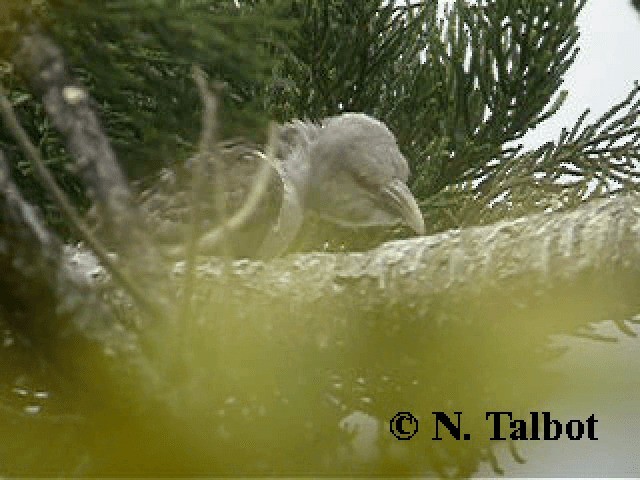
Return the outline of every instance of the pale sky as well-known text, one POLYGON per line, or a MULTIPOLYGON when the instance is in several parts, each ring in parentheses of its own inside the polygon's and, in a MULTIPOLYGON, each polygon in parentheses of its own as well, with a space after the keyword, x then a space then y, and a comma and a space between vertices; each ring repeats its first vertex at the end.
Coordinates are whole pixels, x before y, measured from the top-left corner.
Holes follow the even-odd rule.
POLYGON ((571 127, 586 107, 591 108, 592 114, 586 119, 592 121, 605 112, 614 104, 623 100, 632 88, 634 80, 640 80, 640 15, 632 8, 630 0, 588 0, 578 19, 581 35, 578 44, 581 50, 574 64, 567 73, 562 88, 570 92, 563 108, 553 117, 525 137, 524 143, 527 148, 534 148, 549 140, 557 140, 562 127, 571 127))

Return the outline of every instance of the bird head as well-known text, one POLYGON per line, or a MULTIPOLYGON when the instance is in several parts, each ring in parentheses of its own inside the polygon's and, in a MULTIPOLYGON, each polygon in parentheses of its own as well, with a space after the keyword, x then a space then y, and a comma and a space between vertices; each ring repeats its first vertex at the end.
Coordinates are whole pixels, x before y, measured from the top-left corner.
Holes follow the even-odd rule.
POLYGON ((346 113, 324 120, 309 151, 308 160, 308 182, 304 199, 305 207, 314 210, 323 217, 339 225, 352 227, 389 226, 405 224, 419 234, 425 234, 424 221, 415 199, 407 187, 409 168, 407 161, 400 151, 394 135, 383 123, 362 113, 346 113))
POLYGON ((266 257, 281 254, 292 241, 301 227, 305 213, 310 211, 337 225, 351 228, 366 227, 389 227, 404 223, 420 235, 425 233, 424 221, 415 199, 407 187, 409 169, 407 161, 400 151, 394 135, 383 123, 362 113, 345 113, 338 116, 327 118, 320 125, 297 121, 284 125, 280 131, 280 144, 278 148, 280 162, 276 167, 282 181, 284 193, 278 221, 263 244, 261 255, 266 257))

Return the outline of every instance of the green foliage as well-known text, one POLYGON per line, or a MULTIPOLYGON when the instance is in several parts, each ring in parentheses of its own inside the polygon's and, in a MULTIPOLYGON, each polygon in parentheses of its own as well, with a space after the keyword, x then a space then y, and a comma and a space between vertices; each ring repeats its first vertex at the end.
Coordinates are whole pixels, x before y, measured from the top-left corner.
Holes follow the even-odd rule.
MULTIPOLYGON (((84 189, 79 180, 67 167, 69 162, 62 140, 52 125, 44 110, 42 104, 34 98, 24 85, 17 81, 10 68, 5 65, 0 67, 0 81, 10 90, 8 98, 12 103, 22 124, 39 149, 48 167, 58 182, 60 186, 74 202, 80 210, 85 210, 89 205, 84 193, 84 189)), ((12 165, 12 175, 16 183, 27 198, 33 203, 39 206, 48 224, 54 228, 65 237, 70 236, 70 230, 58 209, 46 195, 43 189, 36 180, 30 163, 5 129, 0 128, 0 147, 12 165)))
POLYGON ((433 231, 478 221, 500 189, 504 175, 504 166, 518 151, 512 145, 531 129, 555 113, 564 100, 566 93, 558 92, 563 76, 575 59, 578 34, 575 19, 585 1, 529 1, 485 0, 472 5, 457 0, 439 19, 435 2, 339 2, 326 0, 294 3, 301 21, 299 33, 282 58, 277 80, 284 88, 274 97, 281 117, 303 114, 315 118, 345 110, 361 110, 380 117, 392 126, 398 137, 401 148, 409 158, 414 173, 413 191, 422 200, 433 231))
POLYGON ((583 126, 586 111, 570 131, 562 133, 556 143, 550 142, 535 152, 523 152, 516 143, 529 131, 557 112, 567 96, 567 91, 559 91, 564 75, 573 62, 577 53, 578 30, 574 20, 586 1, 497 1, 480 1, 475 7, 457 1, 439 26, 443 43, 431 42, 425 65, 443 71, 441 83, 444 87, 440 106, 446 127, 434 137, 448 141, 444 150, 431 152, 430 167, 426 169, 417 166, 418 176, 413 188, 432 195, 423 205, 440 208, 442 214, 434 217, 436 228, 461 227, 471 224, 484 223, 537 211, 566 208, 597 195, 608 195, 614 190, 632 191, 638 188, 637 170, 640 104, 635 100, 639 91, 635 87, 625 102, 615 106, 592 125, 583 126))
MULTIPOLYGON (((39 101, 31 96, 28 83, 14 63, 20 33, 33 24, 48 33, 66 54, 75 76, 89 88, 123 167, 131 177, 139 177, 191 155, 198 135, 201 105, 190 74, 192 65, 200 65, 217 85, 220 102, 220 136, 239 135, 254 137, 266 130, 266 118, 261 97, 270 74, 270 62, 267 49, 269 37, 284 32, 287 22, 278 19, 279 2, 244 3, 239 9, 233 1, 92 1, 50 0, 26 2, 11 1, 0 16, 0 33, 5 40, 0 48, 1 82, 9 90, 23 122, 37 141, 48 163, 52 165, 60 183, 79 206, 86 204, 79 185, 64 169, 69 163, 58 134, 50 128, 39 101)), ((22 186, 39 205, 49 205, 32 179, 26 163, 5 132, 0 130, 0 147, 7 151, 22 186)))
MULTIPOLYGON (((200 65, 219 86, 221 137, 244 136, 256 141, 264 141, 265 119, 319 118, 345 111, 364 111, 390 124, 413 169, 412 189, 421 202, 432 232, 536 211, 568 207, 593 196, 611 194, 612 180, 623 190, 636 190, 633 163, 638 158, 637 107, 630 98, 626 115, 613 110, 608 128, 601 122, 584 128, 581 121, 570 133, 534 152, 523 152, 518 143, 526 133, 556 112, 568 94, 559 88, 577 53, 578 32, 575 20, 586 0, 481 0, 472 4, 458 0, 439 13, 436 1, 361 1, 313 0, 191 1, 147 0, 96 2, 57 0, 22 2, 11 0, 0 29, 8 39, 0 49, 4 82, 20 104, 21 113, 35 138, 39 138, 54 170, 65 163, 61 143, 29 94, 24 81, 12 72, 9 53, 21 28, 37 19, 65 50, 76 72, 91 89, 118 153, 129 174, 136 177, 190 155, 199 129, 200 103, 189 72, 192 64, 200 65), (572 182, 566 183, 567 156, 574 156, 572 182)), ((62 183, 75 192, 74 180, 63 176, 62 183)), ((0 147, 13 151, 0 131, 0 147)))
POLYGON ((284 24, 274 18, 278 5, 237 8, 232 0, 219 2, 187 1, 182 2, 141 0, 137 1, 81 2, 66 0, 49 0, 35 16, 69 57, 69 62, 88 86, 100 106, 110 135, 126 167, 137 173, 144 170, 145 160, 157 169, 159 156, 170 164, 180 145, 189 147, 197 137, 200 105, 197 93, 190 76, 191 65, 198 64, 218 83, 222 102, 221 124, 226 131, 241 134, 263 129, 265 119, 260 114, 259 96, 270 70, 264 44, 268 32, 284 24))

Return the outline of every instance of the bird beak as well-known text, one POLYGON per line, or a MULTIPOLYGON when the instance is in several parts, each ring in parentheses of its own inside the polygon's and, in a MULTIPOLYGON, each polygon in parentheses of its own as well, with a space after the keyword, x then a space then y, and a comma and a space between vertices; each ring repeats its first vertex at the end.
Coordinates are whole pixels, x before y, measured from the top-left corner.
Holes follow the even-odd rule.
POLYGON ((397 178, 388 184, 383 189, 384 195, 390 200, 394 210, 399 213, 404 222, 419 235, 425 235, 425 227, 424 220, 414 197, 406 185, 397 178))

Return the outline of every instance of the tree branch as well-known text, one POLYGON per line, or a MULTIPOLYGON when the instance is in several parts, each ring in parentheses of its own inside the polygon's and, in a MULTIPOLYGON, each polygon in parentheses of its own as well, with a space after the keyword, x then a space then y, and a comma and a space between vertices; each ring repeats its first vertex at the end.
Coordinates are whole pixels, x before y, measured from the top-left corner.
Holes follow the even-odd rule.
POLYGON ((515 311, 535 307, 540 321, 559 316, 550 310, 559 308, 559 299, 567 300, 588 292, 602 292, 594 297, 588 296, 576 304, 563 306, 563 322, 549 325, 546 334, 556 331, 569 331, 577 325, 621 315, 626 318, 636 313, 640 306, 633 291, 640 281, 640 201, 636 195, 612 199, 594 201, 568 213, 541 214, 488 226, 448 232, 433 236, 390 242, 366 253, 292 255, 269 263, 241 261, 233 265, 231 279, 213 272, 221 272, 216 261, 199 270, 212 283, 231 282, 237 299, 246 305, 253 303, 253 297, 264 296, 289 306, 294 316, 312 304, 319 308, 339 305, 353 312, 386 311, 405 306, 429 316, 429 309, 435 304, 482 302, 491 296, 497 308, 515 311))
POLYGON ((106 223, 103 233, 111 238, 129 262, 136 262, 138 270, 154 271, 159 256, 144 229, 144 217, 136 208, 127 181, 118 165, 115 154, 91 105, 92 101, 87 91, 69 76, 62 52, 53 42, 38 33, 22 36, 20 50, 16 56, 17 62, 27 72, 35 89, 41 93, 44 106, 56 127, 67 140, 68 149, 74 160, 77 171, 87 189, 88 194, 101 212, 100 219, 106 223))

